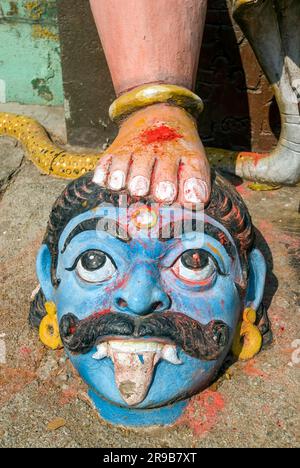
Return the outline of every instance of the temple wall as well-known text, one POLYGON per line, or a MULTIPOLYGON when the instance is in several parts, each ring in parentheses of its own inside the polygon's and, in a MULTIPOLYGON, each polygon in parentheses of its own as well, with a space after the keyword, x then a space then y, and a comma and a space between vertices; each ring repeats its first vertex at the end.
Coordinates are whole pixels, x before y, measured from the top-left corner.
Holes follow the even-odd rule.
POLYGON ((58 32, 56 0, 41 0, 29 1, 19 0, 13 1, 1 0, 0 5, 0 102, 17 102, 27 104, 59 105, 63 103, 63 92, 60 55, 60 45, 58 32))

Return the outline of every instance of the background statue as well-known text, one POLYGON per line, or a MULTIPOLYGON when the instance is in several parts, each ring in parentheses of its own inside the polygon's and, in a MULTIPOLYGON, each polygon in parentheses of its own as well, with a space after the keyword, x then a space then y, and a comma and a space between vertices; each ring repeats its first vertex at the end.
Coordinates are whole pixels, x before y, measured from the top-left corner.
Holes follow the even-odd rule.
POLYGON ((236 165, 236 173, 242 177, 249 179, 284 184, 294 184, 300 180, 300 35, 299 31, 300 11, 300 2, 296 0, 232 0, 234 12, 234 17, 247 37, 266 76, 271 83, 280 112, 282 125, 282 129, 280 139, 276 148, 271 154, 240 153, 236 165))

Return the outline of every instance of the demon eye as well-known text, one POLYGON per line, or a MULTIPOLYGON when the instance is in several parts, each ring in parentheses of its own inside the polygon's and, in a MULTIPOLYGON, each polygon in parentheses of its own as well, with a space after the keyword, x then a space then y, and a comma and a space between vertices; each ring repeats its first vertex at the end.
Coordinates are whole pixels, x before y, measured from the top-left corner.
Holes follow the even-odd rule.
POLYGON ((92 283, 100 283, 109 279, 114 275, 117 269, 112 259, 105 253, 99 250, 90 250, 83 253, 79 258, 77 262, 76 269, 77 274, 85 281, 92 283))
POLYGON ((200 249, 192 249, 184 252, 176 261, 172 268, 172 270, 178 278, 184 281, 189 282, 203 282, 211 277, 216 272, 217 268, 213 259, 211 255, 207 251, 200 249))

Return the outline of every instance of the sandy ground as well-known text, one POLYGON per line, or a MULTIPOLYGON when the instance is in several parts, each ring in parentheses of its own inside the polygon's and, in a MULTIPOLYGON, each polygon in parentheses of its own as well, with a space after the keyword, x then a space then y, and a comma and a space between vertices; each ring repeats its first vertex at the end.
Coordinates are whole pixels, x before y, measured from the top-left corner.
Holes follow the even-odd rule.
MULTIPOLYGON (((300 344, 299 314, 300 308, 299 268, 300 235, 299 206, 300 187, 282 189, 270 192, 252 192, 244 182, 237 187, 248 205, 258 231, 258 241, 268 260, 268 274, 265 299, 274 334, 274 343, 248 363, 236 363, 207 390, 193 399, 181 421, 173 428, 134 430, 112 427, 99 418, 87 401, 85 387, 75 373, 61 351, 47 351, 38 340, 37 333, 29 328, 27 321, 30 296, 37 283, 35 272, 35 257, 41 242, 52 203, 65 185, 65 181, 58 180, 42 175, 25 159, 22 149, 12 140, 3 137, 0 142, 0 205, 1 214, 0 237, 0 260, 1 280, 0 303, 0 361, 6 360, 0 367, 0 447, 161 447, 165 448, 224 447, 299 447, 299 378, 300 344), (62 418, 61 427, 51 431, 47 424, 56 418, 62 418)), ((63 111, 59 109, 0 105, 0 110, 20 111, 34 115, 58 136, 64 138, 63 111)))

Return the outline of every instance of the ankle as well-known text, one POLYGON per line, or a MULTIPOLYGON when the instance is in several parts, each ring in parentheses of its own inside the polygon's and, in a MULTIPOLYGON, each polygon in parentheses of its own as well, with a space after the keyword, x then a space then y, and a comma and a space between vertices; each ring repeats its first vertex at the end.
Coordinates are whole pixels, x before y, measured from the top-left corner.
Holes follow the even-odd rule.
POLYGON ((182 108, 177 106, 162 103, 160 104, 153 104, 135 112, 129 116, 121 124, 119 134, 123 135, 134 132, 139 132, 153 127, 168 126, 180 132, 183 136, 187 137, 193 135, 198 137, 196 122, 192 116, 182 108))

